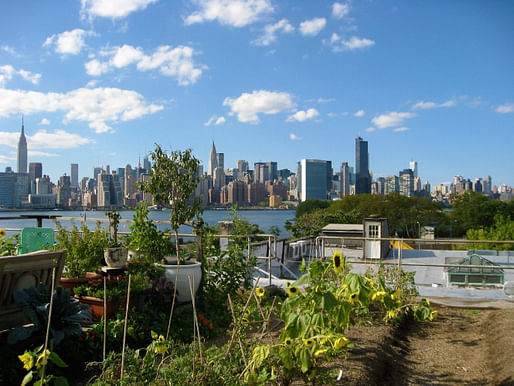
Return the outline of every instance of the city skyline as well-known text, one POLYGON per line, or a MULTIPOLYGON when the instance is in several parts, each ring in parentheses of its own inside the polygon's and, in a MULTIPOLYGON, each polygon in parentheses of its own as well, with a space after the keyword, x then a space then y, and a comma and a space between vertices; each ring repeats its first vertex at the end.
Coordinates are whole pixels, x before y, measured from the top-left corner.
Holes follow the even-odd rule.
POLYGON ((512 146, 514 139, 514 66, 513 37, 514 3, 498 1, 467 1, 426 3, 419 1, 356 2, 336 1, 324 2, 251 0, 185 0, 172 5, 160 0, 137 0, 112 7, 101 0, 77 0, 68 2, 50 1, 42 3, 7 2, 0 5, 0 101, 0 171, 9 166, 16 170, 22 114, 29 153, 27 163, 43 163, 43 172, 56 182, 63 173, 70 174, 70 163, 79 164, 79 179, 92 174, 93 167, 110 165, 114 168, 135 165, 159 143, 166 149, 191 149, 207 170, 212 140, 224 155, 224 167, 236 167, 237 160, 247 160, 251 163, 273 161, 294 172, 299 159, 330 159, 336 171, 344 161, 355 168, 355 138, 359 136, 369 143, 369 166, 374 179, 398 173, 417 160, 421 179, 434 185, 449 184, 457 174, 471 179, 491 176, 494 185, 514 185, 512 146))

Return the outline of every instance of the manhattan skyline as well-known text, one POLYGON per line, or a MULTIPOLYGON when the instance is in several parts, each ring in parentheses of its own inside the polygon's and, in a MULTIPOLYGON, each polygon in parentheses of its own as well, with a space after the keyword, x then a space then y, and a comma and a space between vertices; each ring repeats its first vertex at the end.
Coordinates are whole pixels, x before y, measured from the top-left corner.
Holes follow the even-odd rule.
POLYGON ((344 161, 355 167, 355 138, 360 135, 369 145, 369 166, 374 178, 395 174, 417 160, 422 180, 432 184, 449 183, 456 174, 471 178, 491 176, 495 184, 514 185, 512 146, 514 142, 514 54, 513 49, 514 3, 498 1, 423 2, 419 1, 345 2, 193 0, 174 3, 154 0, 139 0, 109 8, 111 2, 79 0, 67 2, 7 2, 0 5, 0 169, 10 166, 16 169, 16 156, 23 114, 29 162, 43 162, 43 170, 54 182, 64 173, 69 174, 71 162, 79 164, 79 177, 90 176, 95 166, 132 167, 158 143, 168 150, 191 147, 206 169, 213 139, 219 152, 225 153, 225 167, 235 167, 238 160, 278 162, 279 167, 296 171, 296 163, 303 158, 331 160, 335 169, 344 161))

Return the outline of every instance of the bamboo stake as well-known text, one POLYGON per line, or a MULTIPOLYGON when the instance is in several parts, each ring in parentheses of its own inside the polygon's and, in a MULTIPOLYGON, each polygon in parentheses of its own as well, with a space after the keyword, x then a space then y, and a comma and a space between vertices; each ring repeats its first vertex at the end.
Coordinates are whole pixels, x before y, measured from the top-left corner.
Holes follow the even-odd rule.
MULTIPOLYGON (((247 308, 252 298, 252 295, 259 282, 260 278, 261 277, 258 277, 252 289, 252 294, 250 294, 241 314, 241 316, 243 315, 247 308)), ((230 342, 226 352, 224 356, 224 360, 226 358, 230 350, 234 340, 236 332, 236 326, 237 322, 234 318, 234 330, 233 330, 230 342)))
MULTIPOLYGON (((50 299, 50 303, 49 307, 47 325, 45 338, 45 342, 43 350, 43 357, 46 359, 46 353, 48 345, 49 335, 50 332, 51 318, 53 307, 53 301, 55 285, 55 278, 56 270, 53 266, 52 273, 51 292, 50 299)), ((41 378, 41 384, 44 385, 45 373, 47 360, 43 360, 43 364, 41 378)))
POLYGON ((188 276, 188 278, 190 290, 192 301, 193 310, 193 314, 194 328, 198 338, 198 345, 200 358, 202 365, 203 363, 203 359, 201 347, 201 339, 198 320, 197 317, 197 313, 196 308, 195 299, 193 291, 194 283, 194 278, 193 276, 192 281, 190 276, 188 276))
MULTIPOLYGON (((243 347, 240 337, 238 335, 238 341, 240 349, 245 366, 247 366, 247 363, 243 347)), ((229 293, 228 296, 229 304, 232 316, 232 317, 235 321, 235 316, 233 307, 230 295, 229 293)))
POLYGON ((168 324, 166 335, 166 339, 168 339, 170 331, 172 319, 174 311, 176 298, 177 287, 178 275, 180 268, 180 259, 177 258, 177 268, 175 278, 173 296, 169 319, 168 324))
POLYGON ((125 313, 124 326, 123 336, 122 351, 121 372, 120 379, 121 383, 123 381, 124 369, 125 348, 126 344, 127 325, 128 323, 128 314, 130 302, 130 297, 131 279, 131 275, 129 274, 128 286, 127 291, 127 296, 125 313))

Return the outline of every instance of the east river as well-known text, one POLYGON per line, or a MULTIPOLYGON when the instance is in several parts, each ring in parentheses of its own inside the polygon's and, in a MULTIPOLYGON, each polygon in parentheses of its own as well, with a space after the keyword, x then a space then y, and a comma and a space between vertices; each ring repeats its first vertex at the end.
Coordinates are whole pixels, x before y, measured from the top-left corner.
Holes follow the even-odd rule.
MULTIPOLYGON (((21 215, 45 215, 78 218, 73 222, 79 226, 82 218, 86 217, 88 226, 91 230, 95 225, 94 219, 107 219, 104 211, 63 211, 54 210, 50 211, 0 211, 0 228, 5 229, 21 229, 25 227, 32 227, 36 226, 36 219, 16 219, 21 215), (13 219, 5 219, 5 217, 13 217, 13 219)), ((295 214, 295 210, 239 210, 238 215, 253 224, 257 224, 262 231, 267 233, 271 226, 276 226, 280 231, 280 237, 288 237, 289 235, 284 226, 285 222, 294 218, 295 214)), ((205 210, 202 215, 204 222, 214 226, 220 221, 230 219, 231 210, 205 210)), ((151 220, 169 221, 170 217, 170 210, 149 211, 151 220)), ((123 210, 119 212, 122 219, 132 220, 135 211, 129 210, 123 210)), ((52 228, 56 227, 54 220, 43 219, 43 226, 52 228)), ((122 222, 119 226, 119 231, 128 231, 129 224, 122 222)), ((180 228, 180 233, 191 233, 191 227, 184 226, 180 228)), ((61 220, 62 225, 67 228, 71 227, 71 222, 67 220, 61 220)), ((168 225, 159 225, 159 228, 163 230, 170 227, 168 225)), ((14 233, 14 231, 8 231, 8 235, 14 233)))

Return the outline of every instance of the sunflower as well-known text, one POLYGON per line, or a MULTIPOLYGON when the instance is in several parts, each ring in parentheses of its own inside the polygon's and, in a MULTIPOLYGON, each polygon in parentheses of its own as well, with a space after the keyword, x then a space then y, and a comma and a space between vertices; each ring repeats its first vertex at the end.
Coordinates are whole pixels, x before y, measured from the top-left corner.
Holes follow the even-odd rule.
POLYGON ((344 258, 339 250, 336 250, 333 255, 332 258, 333 268, 336 273, 339 273, 343 271, 344 269, 344 258))
POLYGON ((292 339, 288 337, 289 338, 287 338, 284 340, 284 344, 287 346, 291 346, 293 342, 293 340, 292 339))
POLYGON ((350 294, 349 299, 352 304, 354 304, 358 302, 359 302, 359 293, 357 292, 352 292, 354 293, 350 294))
POLYGON ((376 291, 372 296, 372 300, 375 301, 380 301, 386 297, 387 296, 387 292, 385 291, 376 291))
POLYGON ((306 347, 310 347, 314 345, 314 339, 310 338, 306 339, 303 339, 304 344, 306 347))
POLYGON ((255 291, 256 295, 260 297, 263 297, 265 294, 265 289, 262 287, 260 286, 255 289, 255 291))
POLYGON ((290 297, 294 297, 294 296, 298 295, 299 291, 299 289, 297 287, 293 286, 287 286, 286 288, 286 292, 290 297))
POLYGON ((0 229, 0 237, 5 237, 6 233, 5 229, 0 229))
POLYGON ((345 337, 341 337, 336 339, 333 346, 335 350, 338 350, 345 346, 349 343, 349 339, 345 337))
POLYGON ((42 366, 46 366, 48 358, 50 354, 50 352, 47 348, 47 350, 44 350, 37 358, 36 362, 36 366, 38 369, 42 367, 42 366))
POLYGON ((34 364, 34 359, 32 355, 30 353, 26 352, 23 354, 18 356, 19 360, 23 363, 23 367, 28 371, 31 370, 34 364))

